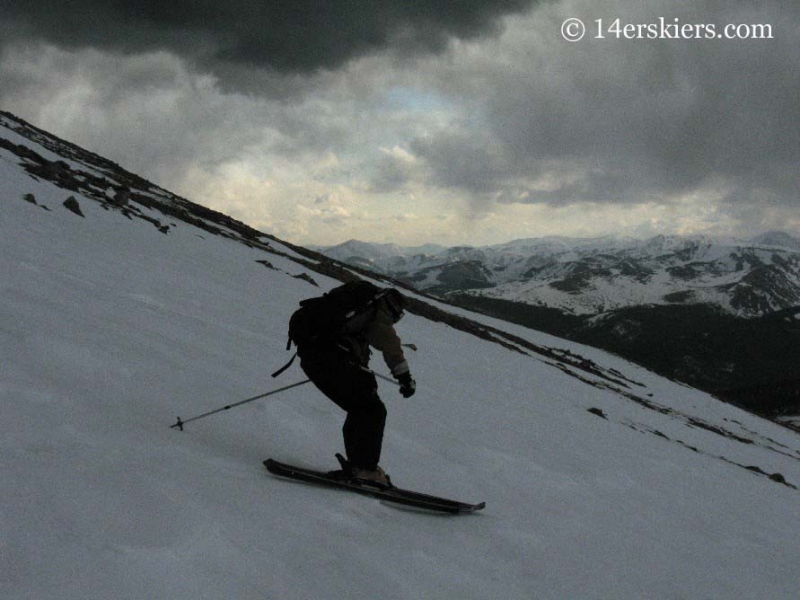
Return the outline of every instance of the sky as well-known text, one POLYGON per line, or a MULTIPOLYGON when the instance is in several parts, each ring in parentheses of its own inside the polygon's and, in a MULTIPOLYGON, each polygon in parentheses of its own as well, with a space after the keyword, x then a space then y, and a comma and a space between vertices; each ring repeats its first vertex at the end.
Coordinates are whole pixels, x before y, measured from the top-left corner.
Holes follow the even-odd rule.
POLYGON ((0 108, 102 155, 172 191, 293 243, 327 245, 354 239, 405 244, 493 244, 524 237, 683 234, 750 236, 777 229, 800 235, 800 168, 800 4, 785 1, 465 0, 461 2, 382 0, 323 1, 195 0, 125 2, 94 0, 52 3, 0 0, 0 108))

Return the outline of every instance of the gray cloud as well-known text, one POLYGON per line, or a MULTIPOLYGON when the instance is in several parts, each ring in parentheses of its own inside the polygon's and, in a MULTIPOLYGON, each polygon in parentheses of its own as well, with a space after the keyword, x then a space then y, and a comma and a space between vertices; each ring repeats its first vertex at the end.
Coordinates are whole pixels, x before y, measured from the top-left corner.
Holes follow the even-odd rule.
POLYGON ((188 73, 181 61, 165 52, 124 58, 86 50, 75 54, 35 45, 8 48, 0 57, 0 104, 14 112, 22 108, 20 114, 62 136, 117 161, 129 169, 162 184, 169 184, 179 178, 181 170, 195 163, 216 164, 235 156, 240 149, 261 141, 257 131, 236 124, 244 113, 236 99, 224 99, 211 83, 188 73))
POLYGON ((73 2, 30 2, 26 0, 5 0, 3 6, 0 28, 7 43, 21 38, 41 40, 68 49, 94 48, 126 54, 165 50, 201 65, 223 80, 253 68, 282 73, 309 73, 324 69, 336 69, 354 58, 392 48, 401 53, 418 54, 443 51, 450 38, 471 39, 496 32, 501 16, 526 10, 535 0, 462 0, 458 2, 439 0, 344 0, 333 2, 322 0, 175 0, 168 2, 161 0, 77 0, 73 2))
MULTIPOLYGON (((754 201, 796 205, 800 179, 796 164, 800 151, 800 130, 792 124, 800 122, 800 6, 768 1, 747 12, 711 1, 693 3, 690 10, 685 3, 632 5, 622 14, 610 14, 607 3, 569 3, 572 14, 560 7, 541 9, 527 20, 529 37, 514 47, 515 57, 502 57, 516 68, 463 76, 464 82, 480 81, 483 92, 481 111, 484 130, 463 135, 444 130, 440 135, 415 142, 414 150, 430 164, 433 184, 458 188, 479 198, 493 197, 511 201, 565 204, 580 201, 615 203, 658 201, 722 180, 731 188, 730 201, 754 201), (638 40, 590 39, 571 44, 550 35, 550 44, 540 43, 549 34, 558 34, 561 21, 568 16, 578 16, 591 25, 596 18, 622 17, 623 22, 648 22, 665 13, 686 23, 770 23, 774 29, 774 40, 638 40), (562 185, 535 185, 543 179, 563 181, 562 185)), ((475 90, 464 87, 460 93, 477 98, 475 90)), ((459 81, 449 81, 451 89, 459 88, 459 81)))

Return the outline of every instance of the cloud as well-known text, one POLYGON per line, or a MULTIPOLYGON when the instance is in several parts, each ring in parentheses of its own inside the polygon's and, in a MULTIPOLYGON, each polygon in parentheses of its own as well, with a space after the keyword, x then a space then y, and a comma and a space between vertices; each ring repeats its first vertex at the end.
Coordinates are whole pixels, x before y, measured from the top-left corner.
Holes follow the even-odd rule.
POLYGON ((415 179, 415 172, 418 167, 418 158, 408 151, 398 146, 390 148, 380 148, 381 157, 376 160, 372 170, 374 171, 369 182, 369 190, 374 193, 382 194, 396 192, 405 188, 415 179))
POLYGON ((486 56, 460 64, 460 76, 444 80, 450 89, 477 99, 476 81, 484 92, 473 121, 482 125, 459 131, 443 130, 439 135, 414 142, 414 149, 428 162, 435 185, 459 188, 477 198, 500 198, 504 201, 560 205, 577 202, 634 203, 653 200, 664 202, 722 179, 732 188, 728 201, 797 205, 800 174, 794 165, 800 153, 800 132, 789 124, 800 121, 800 53, 800 8, 795 4, 766 2, 751 10, 710 2, 628 3, 619 15, 620 3, 565 2, 541 8, 527 18, 515 20, 496 49, 493 64, 508 67, 487 70, 486 56), (650 23, 665 14, 682 22, 745 23, 772 23, 775 39, 749 40, 657 40, 587 39, 573 45, 554 37, 565 17, 580 17, 590 25, 600 18, 616 16, 629 23, 650 23))
POLYGON ((24 0, 6 0, 3 5, 1 30, 7 43, 22 39, 44 41, 66 49, 90 48, 125 54, 167 51, 202 66, 223 80, 244 70, 257 69, 286 74, 338 69, 353 59, 391 49, 401 54, 413 55, 442 52, 451 38, 471 39, 498 32, 501 17, 527 10, 534 0, 462 0, 456 3, 439 0, 351 0, 332 2, 321 0, 190 0, 144 0, 133 2, 106 0, 82 0, 47 3, 24 0))

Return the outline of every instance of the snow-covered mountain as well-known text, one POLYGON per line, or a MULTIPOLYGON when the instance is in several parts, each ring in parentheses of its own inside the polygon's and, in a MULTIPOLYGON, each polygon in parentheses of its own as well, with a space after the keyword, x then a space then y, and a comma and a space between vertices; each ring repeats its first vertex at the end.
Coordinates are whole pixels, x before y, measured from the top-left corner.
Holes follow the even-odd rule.
POLYGON ((639 305, 681 305, 704 304, 716 307, 729 314, 750 318, 760 316, 800 305, 800 240, 782 232, 771 232, 749 240, 723 240, 700 236, 658 236, 644 240, 611 238, 577 239, 554 237, 519 240, 496 246, 443 248, 433 252, 382 246, 352 241, 342 245, 319 249, 326 255, 346 263, 374 269, 432 293, 459 292, 553 308, 572 314, 587 315, 639 305))
POLYGON ((598 350, 417 297, 398 332, 419 349, 408 355, 419 391, 408 401, 382 381, 380 391, 390 410, 382 464, 402 486, 488 503, 484 513, 464 518, 435 517, 392 508, 369 499, 275 479, 260 464, 268 456, 310 466, 334 466, 343 414, 308 385, 189 424, 183 433, 171 428, 178 414, 185 419, 303 378, 296 367, 275 381, 268 374, 285 361, 286 322, 299 300, 329 289, 350 274, 316 256, 190 202, 5 114, 0 116, 0 443, 0 581, 3 598, 78 600, 205 599, 448 599, 681 598, 794 599, 800 582, 795 560, 800 553, 800 438, 796 433, 598 350))

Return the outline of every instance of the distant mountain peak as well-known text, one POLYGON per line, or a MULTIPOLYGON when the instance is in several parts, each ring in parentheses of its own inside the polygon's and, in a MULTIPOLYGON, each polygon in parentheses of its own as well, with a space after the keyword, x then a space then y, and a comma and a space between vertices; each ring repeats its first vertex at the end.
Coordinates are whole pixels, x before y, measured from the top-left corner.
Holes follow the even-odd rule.
POLYGON ((771 246, 785 248, 800 251, 800 238, 794 237, 788 233, 783 231, 769 231, 752 238, 751 242, 760 245, 771 246))

